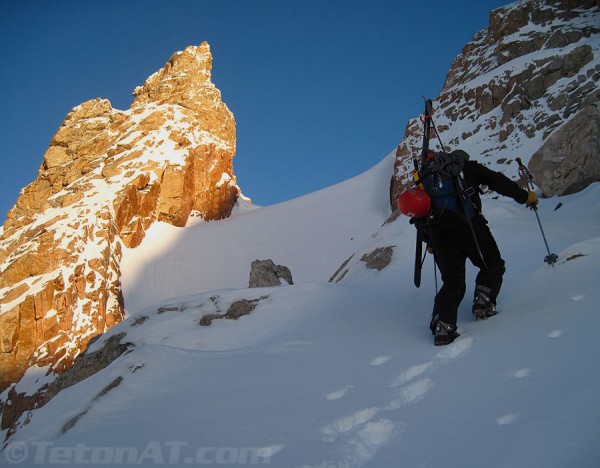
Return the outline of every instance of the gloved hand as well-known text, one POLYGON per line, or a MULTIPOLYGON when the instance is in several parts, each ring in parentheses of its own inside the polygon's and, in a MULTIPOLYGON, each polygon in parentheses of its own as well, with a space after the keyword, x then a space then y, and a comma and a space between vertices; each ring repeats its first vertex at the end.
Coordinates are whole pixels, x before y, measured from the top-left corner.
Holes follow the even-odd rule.
POLYGON ((528 193, 528 197, 526 203, 526 207, 527 207, 533 210, 537 208, 538 203, 539 199, 537 195, 534 191, 529 191, 528 193))

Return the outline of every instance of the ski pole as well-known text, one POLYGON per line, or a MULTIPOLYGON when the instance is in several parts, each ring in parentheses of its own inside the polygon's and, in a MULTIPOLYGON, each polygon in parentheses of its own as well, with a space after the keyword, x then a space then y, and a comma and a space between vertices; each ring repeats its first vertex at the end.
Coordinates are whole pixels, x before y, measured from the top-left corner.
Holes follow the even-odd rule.
MULTIPOLYGON (((533 175, 529 170, 522 162, 521 157, 515 157, 516 161, 519 167, 518 172, 522 180, 525 185, 526 189, 533 191, 534 190, 533 183, 533 175)), ((548 255, 543 260, 554 267, 554 263, 558 260, 558 256, 550 251, 548 244, 541 222, 537 208, 537 206, 533 206, 532 208, 536 216, 538 222, 548 255)))

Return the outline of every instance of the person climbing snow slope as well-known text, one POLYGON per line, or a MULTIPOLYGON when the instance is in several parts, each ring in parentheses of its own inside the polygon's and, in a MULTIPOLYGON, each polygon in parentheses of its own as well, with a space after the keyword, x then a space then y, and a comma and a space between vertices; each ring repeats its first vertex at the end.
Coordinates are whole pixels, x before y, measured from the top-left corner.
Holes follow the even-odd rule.
MULTIPOLYGON (((539 201, 536 192, 520 188, 518 184, 499 172, 494 171, 471 159, 465 151, 456 150, 451 153, 431 153, 419 171, 423 187, 430 199, 430 210, 426 216, 414 217, 411 221, 423 229, 428 251, 433 252, 435 261, 440 271, 443 284, 435 297, 430 327, 434 337, 434 344, 438 346, 450 344, 459 336, 457 332, 457 320, 458 308, 464 297, 466 289, 465 275, 467 258, 478 268, 472 310, 475 320, 484 320, 497 314, 496 303, 505 271, 505 264, 495 240, 482 213, 481 187, 485 186, 501 195, 511 198, 534 209, 539 201)), ((406 213, 417 192, 413 190, 411 195, 408 190, 398 200, 400 210, 406 213)), ((423 203, 415 198, 414 203, 423 203)))

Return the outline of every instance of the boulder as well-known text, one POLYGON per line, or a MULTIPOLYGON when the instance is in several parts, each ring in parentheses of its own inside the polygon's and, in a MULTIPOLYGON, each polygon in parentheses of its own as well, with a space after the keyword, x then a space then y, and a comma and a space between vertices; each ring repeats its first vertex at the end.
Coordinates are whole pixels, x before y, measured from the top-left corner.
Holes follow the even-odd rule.
POLYGON ((600 180, 600 103, 586 107, 565 124, 553 132, 539 150, 534 153, 529 163, 529 167, 533 174, 536 182, 545 196, 566 195, 578 192, 592 183, 600 180))
POLYGON ((291 272, 287 266, 277 265, 270 259, 266 260, 256 260, 252 262, 249 280, 249 287, 251 288, 276 286, 281 285, 281 281, 282 279, 289 285, 293 284, 291 272))

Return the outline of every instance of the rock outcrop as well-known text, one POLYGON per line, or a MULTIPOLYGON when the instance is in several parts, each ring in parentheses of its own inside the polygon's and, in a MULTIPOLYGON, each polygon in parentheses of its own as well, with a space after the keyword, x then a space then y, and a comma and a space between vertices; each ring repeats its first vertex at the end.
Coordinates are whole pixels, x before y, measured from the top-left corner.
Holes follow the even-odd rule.
POLYGON ((375 249, 371 252, 365 254, 361 257, 361 261, 365 262, 366 267, 370 269, 375 269, 379 271, 387 267, 390 263, 392 259, 395 246, 388 246, 384 247, 379 247, 375 249))
POLYGON ((249 288, 267 287, 278 286, 282 284, 281 281, 282 280, 289 285, 293 284, 291 272, 288 267, 281 265, 277 265, 270 259, 265 260, 256 260, 252 262, 249 278, 249 288))
MULTIPOLYGON (((211 80, 212 57, 207 42, 174 54, 163 68, 135 90, 133 104, 127 112, 113 109, 109 101, 98 98, 79 105, 70 112, 50 143, 35 181, 25 187, 0 232, 0 393, 21 378, 26 369, 37 366, 47 373, 64 373, 92 337, 107 330, 123 318, 124 306, 120 283, 120 263, 124 249, 139 246, 152 222, 161 221, 184 227, 191 215, 211 220, 229 216, 239 193, 232 166, 236 145, 235 120, 211 80)), ((3 420, 3 428, 11 422, 3 420)))
MULTIPOLYGON (((84 351, 76 357, 72 366, 52 382, 45 385, 32 395, 20 394, 13 386, 8 393, 7 400, 10 404, 6 405, 2 414, 1 427, 5 428, 12 427, 6 436, 10 437, 17 427, 11 425, 21 414, 35 409, 44 405, 61 391, 83 380, 105 368, 133 345, 129 343, 120 343, 125 336, 125 332, 111 337, 105 340, 101 349, 91 353, 84 351)), ((94 339, 89 341, 88 346, 94 343, 94 339)))
POLYGON ((266 295, 255 299, 241 299, 232 303, 225 314, 217 313, 212 313, 203 315, 199 322, 199 326, 210 326, 214 320, 220 319, 237 320, 241 317, 250 314, 255 309, 259 302, 270 297, 266 295))
MULTIPOLYGON (((531 156, 551 134, 583 109, 600 100, 600 7, 596 0, 528 0, 514 3, 491 12, 488 27, 476 34, 453 62, 441 92, 434 102, 434 118, 442 141, 447 149, 462 148, 493 169, 504 171, 517 155, 527 163, 531 156)), ((417 118, 408 123, 404 137, 398 147, 395 169, 390 195, 392 207, 409 180, 412 167, 411 157, 421 151, 422 125, 417 118)), ((432 133, 432 145, 437 146, 437 140, 432 133)))
POLYGON ((536 174, 536 183, 542 188, 543 194, 547 197, 575 193, 583 189, 594 182, 600 181, 600 103, 586 107, 568 122, 550 136, 539 150, 534 153, 529 163, 530 170, 536 174))

